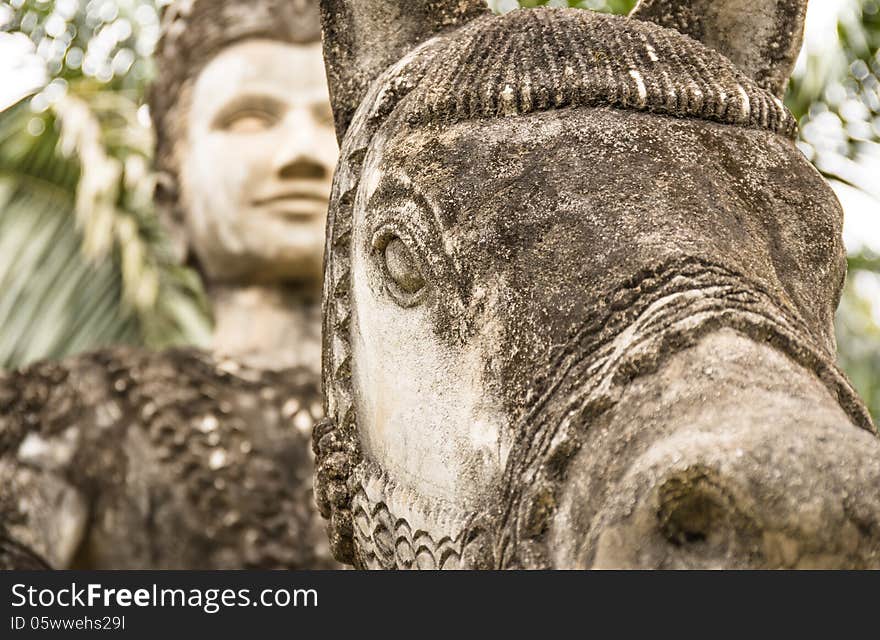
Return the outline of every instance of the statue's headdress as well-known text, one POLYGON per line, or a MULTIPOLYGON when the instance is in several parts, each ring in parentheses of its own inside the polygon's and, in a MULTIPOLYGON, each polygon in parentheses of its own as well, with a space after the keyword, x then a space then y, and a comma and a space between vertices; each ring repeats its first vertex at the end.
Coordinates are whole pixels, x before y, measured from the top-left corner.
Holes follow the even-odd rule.
POLYGON ((164 182, 165 195, 159 194, 159 200, 176 202, 176 161, 174 155, 174 143, 185 134, 181 124, 186 117, 178 110, 189 86, 210 60, 228 46, 247 39, 262 38, 293 44, 306 44, 319 42, 321 38, 319 0, 176 0, 163 10, 161 37, 155 54, 157 77, 150 91, 149 103, 156 134, 156 163, 164 182))

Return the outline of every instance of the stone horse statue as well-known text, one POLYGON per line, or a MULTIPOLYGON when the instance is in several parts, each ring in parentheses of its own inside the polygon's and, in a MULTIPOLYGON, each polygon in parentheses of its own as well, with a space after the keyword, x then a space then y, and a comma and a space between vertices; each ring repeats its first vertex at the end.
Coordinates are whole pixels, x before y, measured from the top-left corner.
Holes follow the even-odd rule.
POLYGON ((332 195, 325 255, 323 372, 327 417, 315 428, 316 492, 337 559, 365 568, 527 568, 880 567, 880 445, 866 409, 836 365, 832 321, 846 271, 840 207, 829 187, 795 147, 796 122, 780 100, 801 44, 806 0, 756 0, 746 15, 734 0, 644 0, 628 18, 572 9, 533 9, 492 16, 479 0, 323 0, 324 50, 341 153, 332 195))

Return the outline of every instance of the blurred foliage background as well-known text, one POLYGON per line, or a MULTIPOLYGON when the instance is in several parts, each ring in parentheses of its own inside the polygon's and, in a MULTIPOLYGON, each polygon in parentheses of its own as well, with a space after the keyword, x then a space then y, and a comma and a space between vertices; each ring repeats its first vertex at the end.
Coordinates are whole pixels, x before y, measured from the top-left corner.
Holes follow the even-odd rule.
MULTIPOLYGON (((15 367, 40 358, 58 358, 83 350, 120 342, 159 348, 175 344, 206 344, 210 335, 210 315, 197 275, 175 263, 152 207, 152 133, 143 95, 154 73, 151 56, 159 35, 159 12, 165 0, 5 0, 0 3, 0 327, 0 368, 15 367)), ((812 0, 805 48, 785 100, 801 123, 800 148, 833 185, 846 206, 850 275, 837 322, 841 362, 876 416, 880 417, 880 105, 880 0, 812 0)), ((631 10, 636 0, 488 0, 491 7, 500 12, 546 4, 621 13, 631 10)))
POLYGON ((151 170, 153 137, 143 95, 153 73, 151 57, 160 32, 156 3, 144 0, 11 0, 0 5, 0 110, 0 149, 0 367, 14 367, 41 358, 55 358, 113 343, 141 344, 157 348, 178 344, 205 344, 210 336, 209 316, 197 276, 176 264, 152 207, 154 177, 151 170))

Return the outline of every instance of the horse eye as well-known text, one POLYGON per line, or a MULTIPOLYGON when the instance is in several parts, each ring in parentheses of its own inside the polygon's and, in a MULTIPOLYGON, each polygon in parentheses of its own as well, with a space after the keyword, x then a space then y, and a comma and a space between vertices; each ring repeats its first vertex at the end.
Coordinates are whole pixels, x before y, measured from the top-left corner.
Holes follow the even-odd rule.
POLYGON ((412 295, 417 293, 425 287, 425 279, 413 254, 402 240, 398 237, 394 237, 386 245, 384 249, 384 258, 388 276, 400 290, 406 294, 412 295))

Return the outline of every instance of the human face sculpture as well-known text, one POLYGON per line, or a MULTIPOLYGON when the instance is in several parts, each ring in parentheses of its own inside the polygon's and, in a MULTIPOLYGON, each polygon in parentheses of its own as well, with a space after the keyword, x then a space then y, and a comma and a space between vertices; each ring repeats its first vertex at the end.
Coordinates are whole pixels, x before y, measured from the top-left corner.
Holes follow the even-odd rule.
POLYGON ((267 40, 248 40, 225 49, 204 68, 193 85, 187 115, 187 137, 180 162, 187 231, 200 267, 211 282, 319 282, 321 268, 326 211, 337 148, 319 42, 303 46, 267 40))

